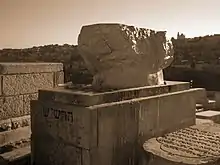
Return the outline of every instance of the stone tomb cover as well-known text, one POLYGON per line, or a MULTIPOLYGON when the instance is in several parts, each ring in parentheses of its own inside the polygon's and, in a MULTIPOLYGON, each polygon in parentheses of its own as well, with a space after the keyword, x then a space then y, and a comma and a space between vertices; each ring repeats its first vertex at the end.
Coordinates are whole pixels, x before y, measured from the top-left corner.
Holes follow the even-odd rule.
POLYGON ((145 151, 150 155, 150 160, 149 165, 160 165, 158 164, 167 165, 177 164, 186 165, 215 165, 220 164, 220 124, 206 123, 204 124, 200 124, 196 125, 171 133, 165 135, 161 137, 153 138, 144 143, 144 147, 145 151))

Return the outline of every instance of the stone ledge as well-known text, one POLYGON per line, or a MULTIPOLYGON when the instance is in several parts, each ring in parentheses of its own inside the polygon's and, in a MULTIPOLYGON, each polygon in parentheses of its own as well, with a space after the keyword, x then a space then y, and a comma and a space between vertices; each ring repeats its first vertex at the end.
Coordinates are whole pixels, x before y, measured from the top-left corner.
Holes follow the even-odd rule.
POLYGON ((18 117, 10 119, 5 120, 1 120, 0 123, 0 132, 5 131, 7 131, 15 129, 22 127, 29 126, 31 121, 30 120, 30 115, 25 115, 27 116, 18 117))
POLYGON ((207 111, 200 112, 196 113, 196 117, 200 119, 207 119, 219 124, 220 122, 220 112, 218 111, 207 110, 207 111))
POLYGON ((3 165, 26 165, 30 164, 30 160, 31 150, 30 146, 26 146, 26 147, 21 148, 13 150, 13 151, 5 153, 0 155, 0 164, 3 165))
POLYGON ((39 90, 39 100, 46 101, 53 101, 60 102, 66 104, 79 105, 88 106, 106 103, 108 103, 126 100, 143 97, 154 96, 160 94, 168 93, 171 92, 175 92, 189 89, 189 83, 185 82, 183 82, 165 81, 168 83, 165 85, 148 86, 140 87, 123 89, 105 92, 94 92, 91 87, 92 86, 83 87, 79 88, 77 87, 69 89, 60 88, 46 89, 39 90))
POLYGON ((63 64, 61 63, 22 63, 15 63, 3 62, 5 63, 0 63, 0 74, 16 74, 33 73, 51 72, 53 72, 63 71, 63 64))
POLYGON ((25 126, 27 127, 22 127, 14 130, 8 131, 0 132, 0 146, 3 146, 9 143, 14 143, 12 142, 18 141, 23 139, 27 139, 30 138, 31 134, 31 130, 30 126, 25 126))

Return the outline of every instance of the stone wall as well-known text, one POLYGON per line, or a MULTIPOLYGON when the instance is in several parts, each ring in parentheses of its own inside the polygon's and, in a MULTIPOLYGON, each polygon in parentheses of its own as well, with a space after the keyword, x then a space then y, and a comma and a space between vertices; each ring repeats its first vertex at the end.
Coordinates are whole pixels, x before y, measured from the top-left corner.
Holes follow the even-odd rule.
POLYGON ((38 90, 44 88, 51 88, 56 87, 58 83, 63 83, 63 65, 60 63, 0 63, 0 155, 1 153, 1 147, 9 143, 30 137, 30 127, 29 129, 30 121, 30 100, 36 100, 38 97, 38 90))

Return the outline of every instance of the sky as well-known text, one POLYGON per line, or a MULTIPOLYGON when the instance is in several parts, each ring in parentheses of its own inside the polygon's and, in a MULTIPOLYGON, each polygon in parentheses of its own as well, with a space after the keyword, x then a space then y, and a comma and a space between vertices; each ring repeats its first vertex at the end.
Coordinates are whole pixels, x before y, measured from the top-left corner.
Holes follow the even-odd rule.
POLYGON ((0 0, 0 49, 5 48, 25 48, 35 46, 51 44, 77 44, 77 38, 81 28, 84 25, 99 23, 122 23, 139 27, 149 28, 155 30, 166 30, 169 37, 176 37, 178 31, 179 32, 184 33, 188 37, 200 36, 216 34, 220 34, 220 12, 219 8, 220 4, 220 0, 135 0, 0 0))

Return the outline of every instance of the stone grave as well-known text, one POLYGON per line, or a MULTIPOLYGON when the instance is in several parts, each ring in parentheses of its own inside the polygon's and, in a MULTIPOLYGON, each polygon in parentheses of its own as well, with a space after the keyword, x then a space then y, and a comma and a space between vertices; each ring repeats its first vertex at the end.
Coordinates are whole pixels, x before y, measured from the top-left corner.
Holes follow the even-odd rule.
POLYGON ((93 80, 92 84, 87 86, 70 84, 65 87, 59 87, 52 89, 48 89, 40 90, 38 100, 31 101, 32 155, 32 163, 35 165, 85 165, 135 165, 139 163, 142 146, 146 140, 158 136, 191 126, 195 124, 195 115, 196 101, 195 97, 199 92, 203 92, 203 89, 190 89, 189 83, 164 81, 162 74, 162 70, 169 65, 173 57, 172 44, 166 41, 165 33, 131 26, 116 24, 97 24, 83 27, 79 36, 79 50, 93 76, 93 80))

